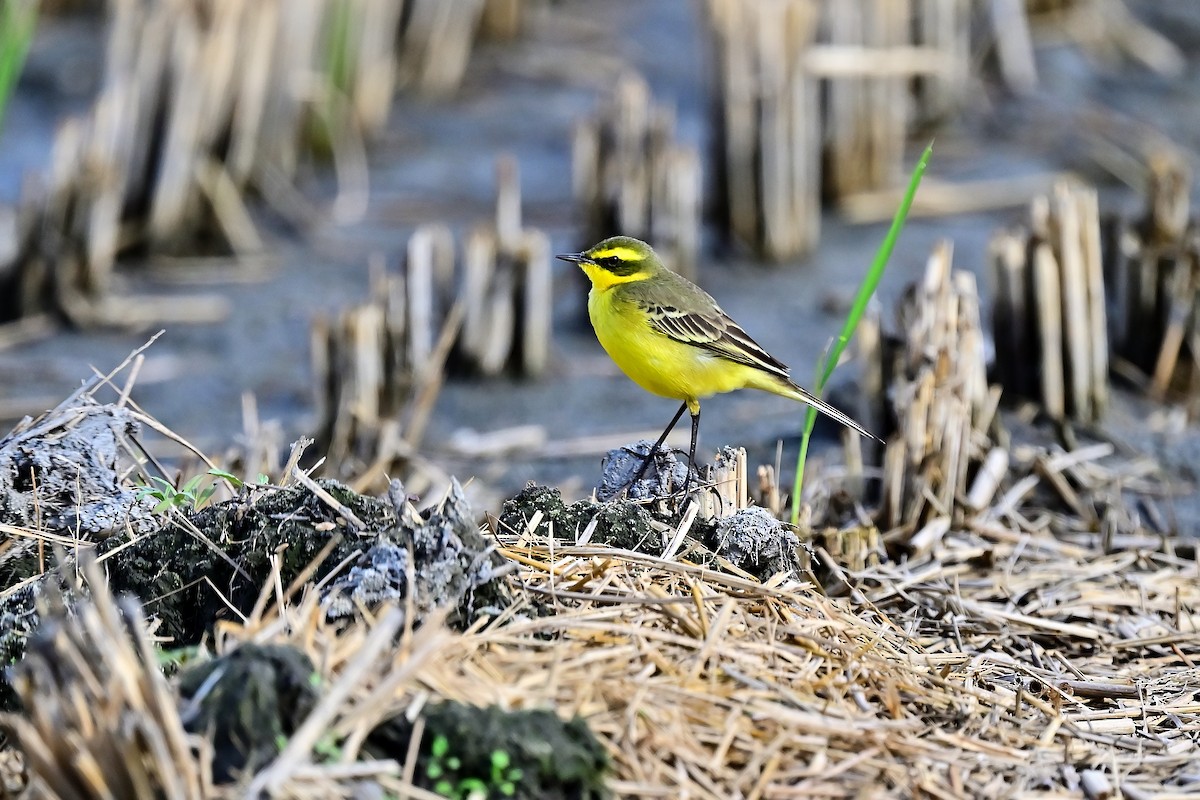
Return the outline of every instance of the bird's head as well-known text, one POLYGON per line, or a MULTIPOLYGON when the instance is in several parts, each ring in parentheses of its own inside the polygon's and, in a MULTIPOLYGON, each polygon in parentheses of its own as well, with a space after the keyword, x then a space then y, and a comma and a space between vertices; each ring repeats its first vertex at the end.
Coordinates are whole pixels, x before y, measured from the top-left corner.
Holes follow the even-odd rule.
POLYGON ((604 240, 581 253, 557 255, 559 259, 578 264, 588 276, 595 288, 603 290, 617 284, 643 280, 652 277, 664 268, 659 259, 649 244, 631 237, 615 236, 604 240))

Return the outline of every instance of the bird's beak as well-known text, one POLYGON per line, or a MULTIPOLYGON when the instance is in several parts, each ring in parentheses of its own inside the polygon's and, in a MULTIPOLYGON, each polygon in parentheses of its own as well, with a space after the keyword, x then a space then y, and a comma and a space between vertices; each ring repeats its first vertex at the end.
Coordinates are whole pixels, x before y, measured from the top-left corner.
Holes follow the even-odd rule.
POLYGON ((556 258, 565 261, 577 264, 592 263, 592 260, 583 253, 575 253, 573 254, 562 254, 556 255, 556 258))

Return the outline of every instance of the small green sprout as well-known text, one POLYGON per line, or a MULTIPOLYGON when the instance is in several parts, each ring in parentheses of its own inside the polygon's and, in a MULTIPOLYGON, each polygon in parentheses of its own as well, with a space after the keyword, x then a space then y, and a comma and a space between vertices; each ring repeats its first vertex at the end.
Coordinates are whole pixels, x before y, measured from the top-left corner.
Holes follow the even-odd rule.
POLYGON ((432 783, 433 790, 439 795, 456 800, 475 800, 479 798, 515 796, 518 783, 523 775, 521 770, 511 766, 511 757, 508 753, 498 750, 492 752, 490 759, 490 771, 486 777, 458 775, 462 767, 461 759, 450 754, 450 745, 446 736, 437 734, 432 741, 430 748, 431 759, 426 768, 426 775, 432 783))
POLYGON ((200 489, 201 482, 208 476, 202 474, 193 477, 181 487, 177 488, 167 480, 156 476, 150 478, 150 483, 140 486, 137 493, 137 500, 150 499, 158 501, 154 511, 160 513, 171 510, 197 510, 203 507, 216 491, 216 484, 200 489))

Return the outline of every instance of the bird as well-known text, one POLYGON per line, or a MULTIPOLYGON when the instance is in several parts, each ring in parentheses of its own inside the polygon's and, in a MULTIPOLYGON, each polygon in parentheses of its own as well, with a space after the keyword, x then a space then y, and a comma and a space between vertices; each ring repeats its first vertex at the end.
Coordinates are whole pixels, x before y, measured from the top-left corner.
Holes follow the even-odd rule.
MULTIPOLYGON (((716 394, 747 388, 758 389, 809 404, 826 415, 868 437, 878 439, 855 420, 791 380, 788 367, 761 347, 700 287, 666 267, 648 243, 628 236, 609 237, 582 252, 556 255, 558 259, 578 265, 589 279, 588 313, 597 338, 608 355, 633 382, 652 394, 683 401, 676 414, 647 454, 631 485, 638 481, 686 410, 691 415, 691 437, 688 462, 694 468, 702 400, 716 394)), ((692 471, 690 467, 682 496, 687 497, 692 471)))

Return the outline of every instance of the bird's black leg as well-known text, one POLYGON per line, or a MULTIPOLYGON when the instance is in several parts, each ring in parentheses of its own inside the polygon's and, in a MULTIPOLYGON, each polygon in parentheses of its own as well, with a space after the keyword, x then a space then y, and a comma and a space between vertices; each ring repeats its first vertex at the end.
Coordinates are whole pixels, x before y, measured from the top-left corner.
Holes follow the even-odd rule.
POLYGON ((687 475, 684 486, 683 495, 683 500, 686 501, 690 485, 692 474, 695 467, 695 458, 700 417, 700 410, 698 406, 696 410, 691 416, 691 438, 687 468, 687 475))
MULTIPOLYGON (((656 454, 663 444, 665 440, 681 418, 688 406, 685 401, 680 407, 669 424, 649 451, 631 482, 630 486, 636 484, 644 475, 649 465, 653 460, 656 454)), ((693 450, 695 442, 695 430, 693 427, 693 450)))

